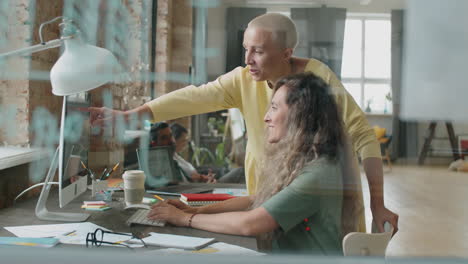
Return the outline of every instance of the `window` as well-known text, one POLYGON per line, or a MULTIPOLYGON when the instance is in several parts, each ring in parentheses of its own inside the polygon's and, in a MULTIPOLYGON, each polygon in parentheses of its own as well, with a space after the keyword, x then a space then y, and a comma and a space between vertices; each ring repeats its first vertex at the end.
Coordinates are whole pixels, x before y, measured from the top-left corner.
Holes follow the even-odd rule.
POLYGON ((343 83, 345 87, 355 100, 365 112, 390 114, 392 113, 391 92, 391 28, 390 15, 348 15, 346 22, 345 29, 342 70, 341 74, 343 83))

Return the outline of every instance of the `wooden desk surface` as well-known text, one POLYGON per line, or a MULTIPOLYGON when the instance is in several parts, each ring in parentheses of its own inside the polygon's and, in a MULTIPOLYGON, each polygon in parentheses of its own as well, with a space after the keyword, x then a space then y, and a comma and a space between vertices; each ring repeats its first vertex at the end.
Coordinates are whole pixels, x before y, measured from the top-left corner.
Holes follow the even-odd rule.
MULTIPOLYGON (((126 220, 135 212, 132 210, 124 210, 123 192, 115 192, 113 197, 122 198, 122 201, 115 201, 109 202, 112 209, 102 212, 90 211, 86 211, 80 208, 83 200, 93 200, 90 191, 84 193, 65 207, 60 209, 58 205, 58 189, 52 189, 48 201, 48 210, 62 212, 85 212, 91 215, 87 221, 117 232, 140 232, 144 233, 153 232, 201 237, 214 237, 218 241, 236 245, 256 250, 256 239, 252 237, 237 236, 214 233, 190 228, 169 226, 161 227, 154 227, 138 225, 130 227, 125 224, 126 220)), ((2 227, 9 226, 33 225, 56 224, 66 223, 64 222, 44 221, 35 217, 35 209, 37 198, 19 202, 11 207, 0 210, 0 236, 15 236, 2 227)), ((216 184, 216 188, 241 188, 243 185, 223 184, 216 184)), ((74 245, 61 245, 60 243, 59 247, 68 246, 74 245)), ((149 194, 145 196, 151 197, 149 194)), ((200 186, 199 184, 194 186, 200 186)))

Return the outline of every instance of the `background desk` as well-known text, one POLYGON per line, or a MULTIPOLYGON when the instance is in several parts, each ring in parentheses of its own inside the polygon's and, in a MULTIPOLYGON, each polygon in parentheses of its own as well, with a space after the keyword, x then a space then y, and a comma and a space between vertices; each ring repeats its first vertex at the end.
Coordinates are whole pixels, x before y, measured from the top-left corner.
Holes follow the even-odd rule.
MULTIPOLYGON (((114 201, 109 203, 112 209, 102 212, 90 211, 86 211, 80 208, 83 200, 93 200, 90 191, 86 192, 65 207, 60 209, 58 206, 58 193, 57 189, 52 189, 48 201, 48 211, 73 212, 85 212, 91 215, 87 221, 117 232, 139 232, 146 233, 153 232, 202 237, 214 237, 218 241, 236 245, 256 250, 256 239, 252 237, 237 236, 214 233, 190 228, 180 227, 176 227, 168 225, 164 227, 154 227, 138 225, 130 227, 125 224, 126 220, 134 213, 133 209, 129 211, 123 210, 124 206, 123 201, 114 201)), ((56 224, 60 224, 65 222, 43 221, 35 217, 35 209, 37 198, 19 202, 11 207, 0 210, 0 236, 15 236, 2 227, 9 226, 33 225, 56 224)), ((237 187, 241 189, 242 185, 224 184, 218 184, 213 186, 221 188, 232 188, 237 187)), ((123 192, 116 192, 114 196, 123 198, 123 192)), ((56 247, 67 247, 75 245, 66 245, 60 244, 56 247)), ((200 186, 199 183, 194 186, 200 186)), ((152 197, 148 194, 147 197, 152 197)))

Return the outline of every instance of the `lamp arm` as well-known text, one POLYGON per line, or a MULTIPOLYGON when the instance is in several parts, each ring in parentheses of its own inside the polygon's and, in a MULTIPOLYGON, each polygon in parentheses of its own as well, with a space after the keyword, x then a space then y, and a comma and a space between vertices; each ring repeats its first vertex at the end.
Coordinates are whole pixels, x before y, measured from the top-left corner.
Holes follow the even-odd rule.
POLYGON ((5 53, 0 54, 0 60, 4 59, 11 56, 26 55, 31 54, 35 52, 41 51, 61 46, 64 40, 73 38, 73 36, 65 36, 67 37, 62 37, 59 39, 50 40, 50 41, 32 46, 12 51, 5 53))

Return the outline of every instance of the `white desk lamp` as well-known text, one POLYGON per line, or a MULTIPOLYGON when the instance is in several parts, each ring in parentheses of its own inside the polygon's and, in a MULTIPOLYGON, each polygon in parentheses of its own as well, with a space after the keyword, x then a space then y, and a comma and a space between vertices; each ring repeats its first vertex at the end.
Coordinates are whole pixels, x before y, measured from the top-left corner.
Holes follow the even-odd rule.
POLYGON ((57 159, 63 148, 64 126, 66 100, 65 96, 88 91, 107 83, 115 80, 116 75, 119 64, 114 55, 108 50, 87 44, 82 41, 79 30, 73 25, 72 21, 61 17, 58 17, 42 24, 39 29, 39 33, 41 44, 36 45, 6 53, 0 54, 0 60, 13 56, 26 55, 36 52, 53 48, 60 47, 63 43, 66 49, 51 69, 50 76, 53 94, 60 96, 64 96, 63 102, 60 133, 60 143, 54 155, 46 177, 44 183, 36 208, 36 216, 40 219, 44 220, 65 221, 85 221, 89 216, 88 214, 74 213, 49 212, 46 207, 46 203, 51 185, 51 181, 57 168, 57 159), (45 42, 42 39, 42 26, 63 18, 63 22, 60 24, 62 31, 61 38, 45 42))
POLYGON ((73 24, 71 20, 61 17, 57 17, 40 25, 39 32, 41 43, 33 46, 20 49, 6 53, 0 54, 0 60, 13 56, 26 55, 36 52, 53 48, 58 47, 64 44, 65 50, 53 67, 52 67, 50 76, 53 95, 64 96, 88 91, 114 80, 118 63, 114 55, 108 50, 87 44, 82 41, 79 30, 73 24), (62 33, 59 39, 43 42, 42 37, 42 27, 61 18, 64 20, 60 25, 62 29, 62 33))

